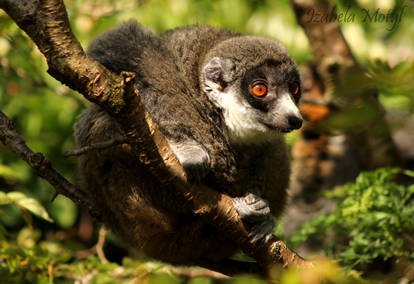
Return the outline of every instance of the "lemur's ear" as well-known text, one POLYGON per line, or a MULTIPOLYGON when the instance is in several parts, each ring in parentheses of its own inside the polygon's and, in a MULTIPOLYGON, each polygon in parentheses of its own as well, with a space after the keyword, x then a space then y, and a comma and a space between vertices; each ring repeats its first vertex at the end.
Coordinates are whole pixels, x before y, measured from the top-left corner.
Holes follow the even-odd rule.
POLYGON ((214 83, 219 85, 220 87, 224 89, 231 80, 232 75, 231 77, 230 70, 231 70, 233 65, 230 60, 223 60, 217 57, 213 57, 204 67, 203 70, 205 78, 205 80, 210 81, 214 83))

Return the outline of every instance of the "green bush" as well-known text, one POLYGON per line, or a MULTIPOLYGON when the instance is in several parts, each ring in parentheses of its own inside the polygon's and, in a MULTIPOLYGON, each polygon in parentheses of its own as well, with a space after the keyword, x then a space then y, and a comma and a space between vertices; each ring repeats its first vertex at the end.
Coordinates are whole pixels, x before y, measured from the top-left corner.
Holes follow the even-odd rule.
POLYGON ((336 210, 330 214, 324 213, 305 224, 290 236, 291 245, 298 245, 314 234, 324 237, 329 228, 334 232, 334 240, 330 247, 337 260, 351 268, 361 264, 368 264, 378 259, 385 261, 391 259, 399 260, 403 258, 413 262, 414 256, 413 238, 414 234, 414 184, 406 186, 397 183, 398 178, 405 177, 414 178, 414 171, 391 168, 384 168, 371 172, 366 172, 359 175, 355 183, 350 183, 336 188, 331 192, 325 193, 326 197, 333 199, 338 202, 336 210))

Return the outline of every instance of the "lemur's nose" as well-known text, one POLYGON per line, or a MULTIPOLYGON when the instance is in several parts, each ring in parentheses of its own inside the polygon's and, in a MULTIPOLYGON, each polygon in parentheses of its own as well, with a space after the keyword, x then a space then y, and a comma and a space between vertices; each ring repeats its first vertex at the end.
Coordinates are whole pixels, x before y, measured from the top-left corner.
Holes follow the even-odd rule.
POLYGON ((289 125, 292 129, 298 129, 302 126, 303 120, 302 118, 295 115, 291 115, 287 117, 289 125))

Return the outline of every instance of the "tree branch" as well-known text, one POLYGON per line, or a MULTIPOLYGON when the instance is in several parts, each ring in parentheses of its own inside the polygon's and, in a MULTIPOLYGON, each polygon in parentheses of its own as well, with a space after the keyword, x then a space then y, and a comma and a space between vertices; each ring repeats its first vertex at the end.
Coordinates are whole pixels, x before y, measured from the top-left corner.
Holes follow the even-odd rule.
MULTIPOLYGON (((239 244, 241 248, 245 248, 245 252, 257 260, 262 267, 281 262, 283 266, 304 264, 304 260, 293 252, 281 241, 275 237, 267 242, 261 241, 251 243, 248 234, 232 204, 232 199, 228 196, 206 187, 195 187, 187 185, 185 173, 161 132, 144 107, 142 100, 134 86, 133 82, 134 74, 125 72, 120 75, 112 73, 95 61, 86 56, 80 45, 71 32, 64 5, 62 0, 1 0, 0 5, 10 16, 33 40, 47 59, 50 74, 58 80, 84 95, 87 99, 98 104, 119 122, 125 133, 132 152, 156 179, 161 186, 159 190, 167 190, 184 197, 188 206, 201 218, 218 228, 239 244)), ((75 202, 81 201, 75 198, 75 202)))

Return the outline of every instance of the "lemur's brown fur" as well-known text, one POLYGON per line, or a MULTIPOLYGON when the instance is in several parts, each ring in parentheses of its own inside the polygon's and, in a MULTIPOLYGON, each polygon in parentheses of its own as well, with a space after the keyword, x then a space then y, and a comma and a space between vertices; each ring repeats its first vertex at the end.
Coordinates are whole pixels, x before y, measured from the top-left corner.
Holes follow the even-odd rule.
MULTIPOLYGON (((253 70, 274 76, 273 82, 275 86, 282 86, 285 81, 299 82, 296 67, 283 47, 273 40, 256 37, 247 37, 228 31, 207 27, 190 27, 173 30, 159 36, 131 21, 105 33, 93 41, 88 54, 114 72, 132 71, 137 74, 135 83, 143 98, 146 107, 170 143, 180 146, 181 142, 188 146, 196 145, 204 154, 200 159, 200 168, 190 163, 186 170, 193 171, 194 181, 204 183, 233 197, 243 197, 247 193, 253 193, 267 202, 272 215, 279 216, 285 207, 289 177, 289 160, 283 136, 276 130, 268 130, 278 133, 269 138, 259 138, 255 141, 236 141, 230 137, 222 110, 210 100, 203 90, 203 69, 212 58, 219 57, 233 63, 230 73, 216 82, 242 88, 250 77, 253 70)), ((181 206, 181 202, 172 192, 169 196, 153 186, 143 183, 144 166, 130 152, 128 143, 104 149, 91 151, 79 158, 79 175, 81 187, 103 208, 105 223, 132 247, 148 256, 173 263, 188 264, 197 264, 227 259, 239 249, 234 242, 181 206)), ((99 107, 94 106, 84 112, 75 127, 76 144, 81 147, 124 135, 116 122, 99 107)))

